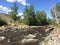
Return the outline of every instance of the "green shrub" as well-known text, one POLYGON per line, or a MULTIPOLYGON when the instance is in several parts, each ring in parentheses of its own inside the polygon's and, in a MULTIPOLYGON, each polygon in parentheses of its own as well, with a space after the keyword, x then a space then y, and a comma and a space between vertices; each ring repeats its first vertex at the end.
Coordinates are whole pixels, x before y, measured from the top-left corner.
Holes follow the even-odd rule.
POLYGON ((49 25, 55 25, 55 21, 52 19, 48 18, 47 22, 48 22, 49 25))
POLYGON ((7 25, 7 22, 2 19, 0 19, 0 26, 7 25))

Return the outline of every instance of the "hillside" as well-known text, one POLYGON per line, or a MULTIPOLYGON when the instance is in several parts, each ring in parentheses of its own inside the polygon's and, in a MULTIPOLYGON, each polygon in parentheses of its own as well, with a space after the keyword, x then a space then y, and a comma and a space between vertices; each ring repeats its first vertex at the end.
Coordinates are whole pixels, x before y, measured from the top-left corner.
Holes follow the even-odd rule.
POLYGON ((0 13, 0 18, 8 22, 11 20, 11 19, 8 14, 0 13))

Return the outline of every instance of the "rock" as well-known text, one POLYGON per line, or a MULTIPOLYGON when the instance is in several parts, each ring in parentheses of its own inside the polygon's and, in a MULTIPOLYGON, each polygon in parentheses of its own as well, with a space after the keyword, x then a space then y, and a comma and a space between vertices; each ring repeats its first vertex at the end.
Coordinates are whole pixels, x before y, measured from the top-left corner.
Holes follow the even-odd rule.
POLYGON ((56 41, 60 43, 60 39, 59 37, 56 41))
POLYGON ((30 34, 25 37, 27 39, 32 39, 36 37, 36 35, 30 34))
POLYGON ((0 39, 4 40, 2 42, 3 45, 7 45, 6 44, 8 45, 9 42, 10 44, 11 45, 39 45, 39 41, 40 42, 45 39, 43 38, 47 35, 46 34, 44 30, 46 28, 38 27, 33 26, 35 27, 27 26, 23 26, 20 28, 19 26, 18 28, 13 26, 12 27, 8 26, 7 25, 6 29, 3 30, 3 33, 1 29, 0 31, 0 36, 5 36, 5 39, 4 37, 0 39), (13 27, 14 27, 14 28, 13 29, 13 27), (20 44, 20 43, 21 43, 22 44, 20 44))
POLYGON ((60 34, 58 33, 59 29, 55 29, 55 31, 53 31, 48 35, 45 40, 47 41, 45 42, 43 42, 42 45, 60 45, 60 34), (47 38, 48 37, 51 36, 51 40, 50 38, 47 38))
POLYGON ((24 39, 20 42, 24 45, 38 45, 38 39, 24 39))
POLYGON ((12 24, 12 26, 16 26, 16 24, 12 24))
POLYGON ((8 44, 10 41, 10 39, 8 39, 8 44))
POLYGON ((6 38, 4 36, 0 36, 0 41, 4 40, 6 38))
POLYGON ((53 30, 54 28, 55 27, 51 27, 47 29, 46 28, 45 32, 49 32, 53 30))

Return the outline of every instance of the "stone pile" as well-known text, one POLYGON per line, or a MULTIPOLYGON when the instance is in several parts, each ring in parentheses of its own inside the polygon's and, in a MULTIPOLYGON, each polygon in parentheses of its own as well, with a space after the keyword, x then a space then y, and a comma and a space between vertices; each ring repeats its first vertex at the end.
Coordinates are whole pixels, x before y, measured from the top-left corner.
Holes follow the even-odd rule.
POLYGON ((45 38, 45 40, 41 42, 41 45, 60 45, 60 30, 59 32, 60 29, 58 28, 54 30, 53 30, 51 34, 45 38))
POLYGON ((39 42, 40 42, 45 39, 41 37, 44 37, 46 36, 45 30, 44 32, 44 28, 39 28, 41 27, 35 28, 30 28, 30 27, 26 29, 22 29, 16 28, 6 27, 8 28, 3 29, 5 30, 1 29, 0 32, 0 45, 40 45, 39 42))

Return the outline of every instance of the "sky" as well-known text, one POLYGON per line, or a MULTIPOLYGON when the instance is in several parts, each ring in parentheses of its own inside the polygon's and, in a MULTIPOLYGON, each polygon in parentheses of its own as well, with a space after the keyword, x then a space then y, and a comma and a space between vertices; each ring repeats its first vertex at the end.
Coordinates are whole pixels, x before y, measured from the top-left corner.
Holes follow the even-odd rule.
POLYGON ((46 12, 47 16, 47 18, 50 17, 48 18, 52 18, 51 11, 51 10, 56 3, 60 3, 60 0, 0 0, 0 13, 9 13, 7 12, 11 11, 11 7, 12 7, 14 2, 17 2, 18 8, 19 6, 18 10, 18 14, 21 15, 22 15, 25 7, 26 5, 30 6, 29 5, 33 4, 34 6, 35 11, 39 11, 37 10, 41 11, 42 11, 42 10, 46 12))

